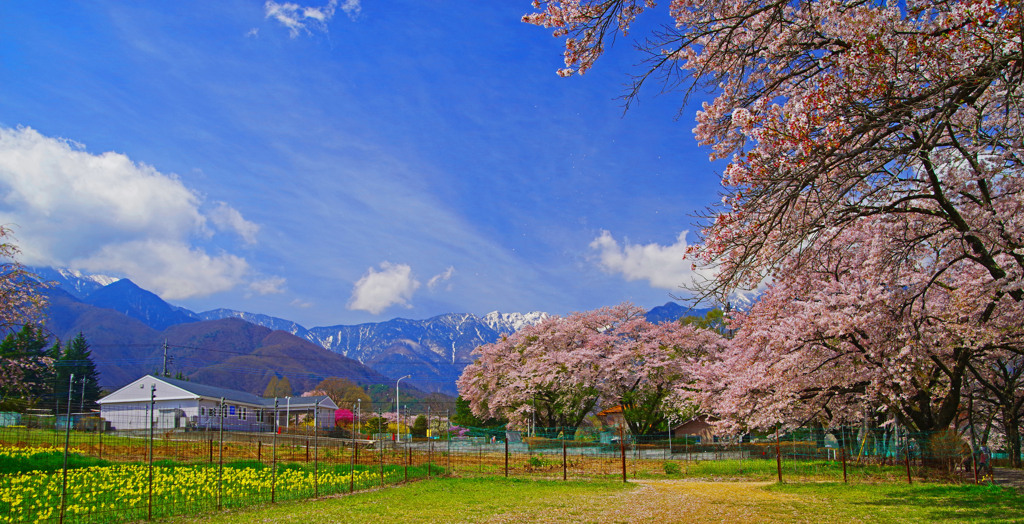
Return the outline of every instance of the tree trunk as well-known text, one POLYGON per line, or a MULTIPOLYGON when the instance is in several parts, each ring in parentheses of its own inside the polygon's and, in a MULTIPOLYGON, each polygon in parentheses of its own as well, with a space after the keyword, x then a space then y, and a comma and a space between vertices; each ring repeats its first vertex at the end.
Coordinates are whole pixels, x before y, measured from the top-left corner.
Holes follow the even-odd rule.
POLYGON ((1021 468, 1021 451, 1020 428, 1020 416, 1013 406, 1003 406, 1003 421, 1011 467, 1016 468, 1021 468))

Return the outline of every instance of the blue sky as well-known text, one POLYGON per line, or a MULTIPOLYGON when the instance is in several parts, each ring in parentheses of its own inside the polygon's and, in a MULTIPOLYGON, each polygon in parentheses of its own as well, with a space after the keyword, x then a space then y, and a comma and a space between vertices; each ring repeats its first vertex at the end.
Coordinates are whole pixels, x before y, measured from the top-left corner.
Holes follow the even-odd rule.
MULTIPOLYGON (((171 302, 198 311, 219 307, 271 314, 310 326, 378 321, 394 317, 423 318, 446 312, 539 311, 561 314, 629 301, 649 308, 668 301, 689 278, 689 263, 682 260, 684 244, 696 240, 693 215, 716 200, 721 166, 712 164, 692 136, 696 103, 679 112, 680 97, 649 88, 626 114, 619 98, 639 56, 624 38, 587 75, 560 79, 561 42, 544 29, 521 23, 530 2, 313 0, 295 4, 231 0, 219 2, 0 2, 0 222, 12 225, 24 262, 129 278, 171 302)), ((633 33, 640 35, 668 15, 654 12, 633 33)))

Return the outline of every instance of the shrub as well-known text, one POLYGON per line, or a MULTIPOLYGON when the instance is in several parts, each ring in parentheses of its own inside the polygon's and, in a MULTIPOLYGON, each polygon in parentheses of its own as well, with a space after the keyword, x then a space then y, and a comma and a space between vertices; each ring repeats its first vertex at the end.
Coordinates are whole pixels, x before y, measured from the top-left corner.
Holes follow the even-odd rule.
POLYGON ((681 473, 681 469, 678 463, 674 462, 667 461, 663 464, 664 472, 668 475, 677 475, 681 473))

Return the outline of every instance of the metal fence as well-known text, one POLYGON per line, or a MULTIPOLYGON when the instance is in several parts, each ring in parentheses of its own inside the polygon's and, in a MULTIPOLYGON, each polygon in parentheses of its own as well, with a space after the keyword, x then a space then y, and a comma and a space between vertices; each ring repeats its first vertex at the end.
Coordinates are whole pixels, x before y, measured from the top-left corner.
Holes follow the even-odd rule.
POLYGON ((107 431, 103 420, 85 416, 65 418, 23 415, 0 429, 0 522, 123 522, 181 514, 197 514, 223 508, 344 493, 439 475, 484 476, 570 480, 698 477, 712 479, 750 478, 781 481, 910 482, 927 478, 973 482, 984 480, 992 461, 972 451, 969 439, 952 431, 920 436, 895 429, 847 429, 829 432, 819 428, 728 438, 708 434, 635 436, 601 429, 510 431, 502 429, 460 428, 456 431, 433 431, 433 439, 383 433, 365 435, 337 430, 327 434, 313 425, 293 426, 282 432, 250 432, 191 428, 107 431))

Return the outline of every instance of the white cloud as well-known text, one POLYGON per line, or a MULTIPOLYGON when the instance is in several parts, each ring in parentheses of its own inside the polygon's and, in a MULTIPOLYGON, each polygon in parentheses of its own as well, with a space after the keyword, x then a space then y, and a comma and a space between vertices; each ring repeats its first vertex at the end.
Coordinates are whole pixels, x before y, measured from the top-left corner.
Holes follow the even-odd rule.
POLYGON ((385 261, 380 264, 380 272, 371 267, 363 277, 355 283, 354 289, 347 307, 352 310, 360 310, 367 311, 373 314, 379 314, 392 305, 400 305, 411 308, 409 302, 421 283, 412 276, 411 266, 404 264, 395 264, 385 261))
POLYGON ((286 279, 282 277, 268 277, 261 279, 252 281, 248 287, 249 291, 260 295, 281 294, 285 292, 286 279))
POLYGON ((210 221, 219 229, 223 231, 231 231, 237 233, 248 244, 256 244, 256 235, 260 229, 258 225, 245 219, 239 212, 224 202, 217 202, 215 207, 209 214, 210 221))
POLYGON ((167 300, 177 300, 203 296, 231 289, 242 283, 249 270, 247 261, 230 253, 213 257, 202 251, 181 243, 156 240, 141 240, 132 242, 105 245, 97 252, 87 257, 70 261, 70 266, 92 272, 115 272, 127 275, 138 285, 157 294, 167 300))
POLYGON ((602 231, 600 235, 590 243, 589 247, 597 252, 598 264, 607 272, 621 274, 627 281, 647 280, 652 287, 664 289, 677 289, 681 286, 691 283, 695 278, 701 280, 710 275, 710 270, 694 269, 692 261, 683 260, 688 246, 685 239, 687 231, 680 233, 675 243, 666 247, 655 243, 643 245, 625 243, 624 247, 619 244, 608 231, 602 231))
POLYGON ((445 271, 439 274, 434 276, 428 280, 427 285, 428 289, 434 290, 438 285, 451 279, 454 274, 455 270, 453 266, 449 266, 445 271))
POLYGON ((127 155, 111 152, 91 154, 80 144, 64 139, 47 137, 26 126, 15 129, 0 127, 0 224, 12 224, 26 264, 64 266, 104 273, 119 273, 168 299, 199 297, 222 291, 243 283, 250 269, 245 259, 228 253, 210 254, 193 244, 192 239, 209 240, 215 230, 235 233, 251 244, 259 228, 225 203, 217 202, 209 214, 202 213, 203 198, 172 174, 165 174, 146 164, 134 162, 127 155))
MULTIPOLYGON (((275 20, 288 28, 291 37, 295 38, 302 32, 312 34, 311 27, 327 33, 327 24, 333 17, 339 6, 339 0, 331 0, 325 5, 321 7, 304 6, 291 2, 276 3, 272 0, 268 0, 265 4, 265 17, 275 20)), ((360 0, 346 0, 339 8, 352 20, 361 12, 360 0)))
POLYGON ((248 38, 258 38, 259 36, 259 29, 257 28, 251 28, 250 30, 246 32, 244 36, 248 38))

